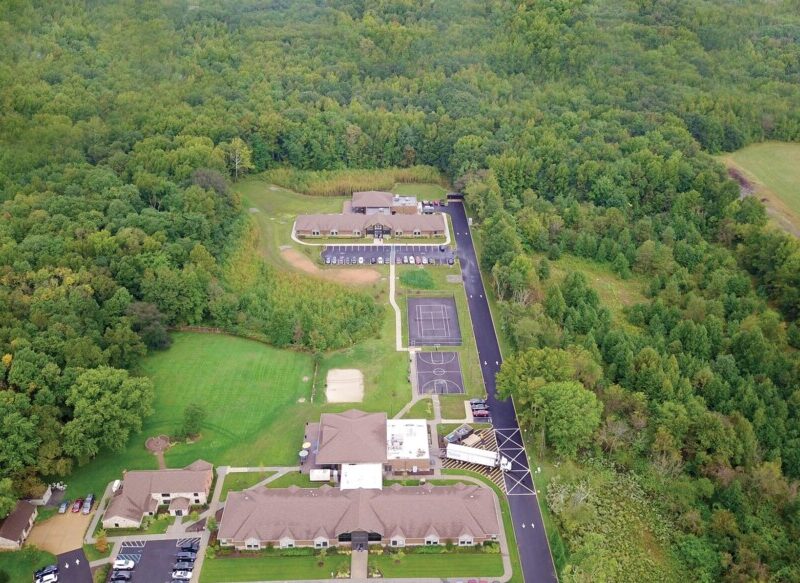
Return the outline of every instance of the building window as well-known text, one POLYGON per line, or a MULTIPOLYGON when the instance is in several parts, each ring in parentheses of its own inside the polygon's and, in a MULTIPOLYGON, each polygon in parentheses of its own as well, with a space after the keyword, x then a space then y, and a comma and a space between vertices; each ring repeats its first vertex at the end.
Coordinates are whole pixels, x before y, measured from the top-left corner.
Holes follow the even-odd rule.
POLYGON ((459 539, 459 546, 472 546, 473 542, 472 539, 459 539))
POLYGON ((425 545, 428 546, 437 545, 439 541, 438 542, 438 538, 434 538, 433 537, 429 538, 425 538, 425 545))
POLYGON ((354 235, 359 236, 361 235, 361 231, 359 230, 355 230, 353 231, 354 235))
POLYGON ((404 539, 392 539, 389 544, 393 547, 401 547, 405 546, 405 542, 404 539))
POLYGON ((413 233, 416 237, 417 236, 421 235, 421 231, 418 229, 414 229, 413 233))
POLYGON ((194 495, 193 496, 197 497, 200 495, 198 494, 200 493, 196 492, 192 494, 194 495))
POLYGON ((337 236, 338 234, 338 230, 334 229, 333 228, 330 232, 330 235, 333 236, 337 236))
POLYGON ((314 236, 318 236, 320 235, 320 231, 317 229, 313 229, 311 233, 313 237, 314 236))
POLYGON ((497 540, 497 536, 498 535, 494 534, 490 536, 492 541, 496 541, 497 540))
POLYGON ((200 504, 200 500, 199 498, 195 498, 194 502, 196 503, 194 504, 200 504))
POLYGON ((403 235, 403 231, 401 230, 395 230, 395 232, 394 234, 398 236, 402 236, 403 235))
POLYGON ((328 541, 326 540, 319 540, 315 542, 315 548, 327 548, 328 546, 328 541))

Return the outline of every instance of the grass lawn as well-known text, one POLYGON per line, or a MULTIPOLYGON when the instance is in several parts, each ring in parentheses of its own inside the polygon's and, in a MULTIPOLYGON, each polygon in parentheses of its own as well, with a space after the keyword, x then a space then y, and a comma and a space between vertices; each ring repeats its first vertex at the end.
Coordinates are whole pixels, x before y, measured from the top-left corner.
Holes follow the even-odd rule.
POLYGON ((8 579, 9 583, 29 583, 32 579, 33 572, 42 567, 55 563, 56 559, 54 555, 37 549, 32 547, 25 547, 22 551, 8 552, 0 552, 0 573, 6 573, 9 577, 8 579))
POLYGON ((388 577, 395 578, 452 577, 481 576, 497 576, 502 575, 503 571, 501 555, 497 554, 477 553, 465 553, 422 554, 409 553, 397 563, 393 555, 387 554, 375 556, 370 555, 369 562, 380 569, 384 578, 388 577))
POLYGON ((293 485, 302 488, 317 488, 327 483, 328 482, 312 482, 309 477, 309 475, 293 471, 278 478, 267 484, 266 487, 271 488, 286 488, 293 485))
POLYGON ((226 474, 220 498, 221 501, 226 500, 227 494, 230 490, 237 491, 243 490, 251 487, 265 479, 275 474, 276 472, 266 471, 268 472, 260 472, 230 473, 226 474))
MULTIPOLYGON (((160 514, 156 517, 151 519, 149 525, 145 528, 135 529, 137 528, 116 528, 106 529, 106 533, 107 537, 148 534, 164 534, 169 526, 175 522, 175 517, 168 514, 160 514)), ((103 527, 99 522, 95 534, 103 527)))
POLYGON ((421 200, 441 199, 446 198, 447 190, 439 184, 431 183, 396 183, 390 191, 396 194, 411 196, 415 196, 421 200))
POLYGON ((118 453, 104 452, 87 465, 76 469, 66 480, 72 492, 102 491, 108 482, 121 476, 123 469, 157 469, 156 458, 144 449, 147 436, 172 433, 179 426, 185 405, 190 402, 200 402, 209 414, 202 428, 202 438, 195 443, 174 445, 165 455, 168 467, 182 467, 201 457, 216 465, 290 465, 295 463, 295 453, 302 438, 305 421, 319 415, 310 404, 296 402, 301 397, 309 399, 313 366, 311 355, 276 349, 257 342, 224 335, 179 333, 174 335, 171 349, 153 354, 143 361, 137 373, 152 378, 156 388, 155 413, 145 421, 143 431, 132 437, 126 449, 118 453))
POLYGON ((271 555, 259 554, 253 557, 219 557, 212 559, 206 557, 200 577, 201 583, 214 583, 271 580, 324 579, 330 578, 330 573, 349 566, 350 559, 349 555, 328 555, 322 567, 318 566, 318 556, 298 556, 284 557, 271 555))
POLYGON ((443 419, 464 419, 466 414, 464 402, 468 396, 462 395, 440 395, 441 414, 443 419))
POLYGON ((407 419, 433 419, 433 404, 430 398, 423 398, 410 408, 408 412, 403 417, 407 419))

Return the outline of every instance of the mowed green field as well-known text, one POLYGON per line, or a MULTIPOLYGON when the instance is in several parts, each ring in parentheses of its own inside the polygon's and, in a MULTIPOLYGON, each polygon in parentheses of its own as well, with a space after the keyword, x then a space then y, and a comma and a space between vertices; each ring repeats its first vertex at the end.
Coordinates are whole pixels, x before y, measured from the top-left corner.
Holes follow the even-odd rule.
POLYGON ((733 153, 726 155, 724 159, 732 162, 747 173, 777 196, 795 213, 800 214, 800 143, 766 142, 752 145, 733 153))
POLYGON ((500 554, 471 553, 421 554, 408 553, 401 561, 396 561, 393 555, 383 555, 369 558, 381 570, 383 577, 394 578, 464 577, 471 576, 499 576, 503 574, 502 559, 500 554))
POLYGON ((294 556, 284 557, 264 554, 251 557, 221 558, 206 559, 204 563, 200 578, 201 583, 241 582, 246 581, 314 579, 330 579, 330 573, 348 565, 351 557, 344 555, 330 555, 325 559, 323 567, 318 565, 319 558, 315 556, 294 556))
POLYGON ((156 469, 156 458, 145 450, 144 442, 150 435, 173 434, 180 424, 186 403, 195 402, 204 405, 208 416, 203 425, 201 438, 194 443, 174 445, 165 455, 168 467, 182 467, 201 457, 217 465, 290 465, 296 462, 295 453, 302 437, 305 421, 320 414, 308 403, 298 403, 298 398, 310 398, 313 363, 309 354, 276 349, 254 341, 217 334, 178 333, 173 335, 173 344, 168 350, 155 353, 145 359, 136 373, 153 379, 156 391, 155 413, 145 421, 143 431, 132 438, 124 451, 116 453, 106 451, 87 465, 76 469, 65 481, 69 484, 71 495, 77 496, 90 491, 101 492, 107 482, 120 476, 123 469, 156 469))

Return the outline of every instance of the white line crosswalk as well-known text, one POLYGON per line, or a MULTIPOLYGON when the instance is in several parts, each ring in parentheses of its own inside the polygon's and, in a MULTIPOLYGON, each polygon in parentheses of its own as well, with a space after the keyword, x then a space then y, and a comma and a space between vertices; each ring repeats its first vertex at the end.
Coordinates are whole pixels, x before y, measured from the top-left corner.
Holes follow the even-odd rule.
POLYGON ((519 428, 511 428, 509 429, 494 429, 500 454, 511 462, 511 469, 504 473, 507 496, 525 496, 536 495, 535 490, 519 428))

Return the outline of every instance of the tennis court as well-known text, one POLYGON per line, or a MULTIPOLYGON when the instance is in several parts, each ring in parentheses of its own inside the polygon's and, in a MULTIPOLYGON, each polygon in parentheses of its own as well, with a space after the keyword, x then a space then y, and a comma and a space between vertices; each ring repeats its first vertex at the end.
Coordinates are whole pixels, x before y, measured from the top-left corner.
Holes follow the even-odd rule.
POLYGON ((407 306, 409 331, 409 345, 414 346, 456 346, 462 343, 457 311, 454 298, 450 297, 422 297, 420 298, 408 298, 407 306))

